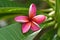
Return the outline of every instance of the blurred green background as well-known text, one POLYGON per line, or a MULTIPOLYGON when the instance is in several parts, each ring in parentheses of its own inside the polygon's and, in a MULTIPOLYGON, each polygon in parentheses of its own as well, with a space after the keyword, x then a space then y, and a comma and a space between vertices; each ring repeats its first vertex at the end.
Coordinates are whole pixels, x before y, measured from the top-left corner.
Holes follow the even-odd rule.
MULTIPOLYGON (((0 40, 60 40, 60 29, 57 28, 57 23, 55 21, 56 18, 54 17, 55 15, 54 16, 55 12, 56 9, 55 6, 56 5, 55 0, 0 0, 0 40), (45 22, 41 24, 40 25, 42 29, 43 30, 45 31, 44 28, 46 29, 47 27, 50 27, 50 29, 48 29, 46 30, 50 30, 45 32, 42 31, 43 33, 42 35, 42 32, 40 37, 38 36, 39 39, 34 39, 34 37, 38 38, 35 36, 39 33, 38 32, 34 33, 31 31, 27 32, 29 33, 23 34, 21 31, 21 24, 14 21, 14 17, 18 15, 28 15, 29 7, 31 3, 32 3, 36 4, 37 10, 37 14, 42 14, 47 16, 47 18, 46 22, 45 22), (7 26, 7 27, 6 28, 6 26, 7 26), (53 28, 51 28, 51 27, 52 27, 53 28)), ((40 32, 40 31, 39 30, 39 32, 40 32)))

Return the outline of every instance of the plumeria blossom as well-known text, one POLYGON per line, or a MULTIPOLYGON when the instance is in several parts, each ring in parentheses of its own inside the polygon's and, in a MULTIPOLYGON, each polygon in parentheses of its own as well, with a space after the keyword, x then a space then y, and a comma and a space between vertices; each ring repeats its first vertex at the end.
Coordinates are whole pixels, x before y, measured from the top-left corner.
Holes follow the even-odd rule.
POLYGON ((36 31, 40 29, 39 25, 37 24, 40 24, 45 21, 46 17, 45 15, 37 15, 36 17, 36 8, 35 4, 32 3, 30 6, 29 11, 29 16, 19 16, 15 17, 15 21, 17 22, 21 22, 22 24, 22 32, 25 33, 29 31, 30 28, 32 31, 36 31))

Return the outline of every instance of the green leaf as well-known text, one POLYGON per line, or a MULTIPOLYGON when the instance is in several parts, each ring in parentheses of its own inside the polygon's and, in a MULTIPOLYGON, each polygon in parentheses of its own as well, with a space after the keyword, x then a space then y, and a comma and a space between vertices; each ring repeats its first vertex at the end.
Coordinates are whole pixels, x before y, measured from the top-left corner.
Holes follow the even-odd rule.
MULTIPOLYGON (((11 7, 7 7, 3 8, 0 8, 0 18, 3 17, 4 18, 6 16, 10 16, 17 15, 15 16, 20 15, 28 15, 28 8, 21 8, 17 7, 19 8, 13 7, 15 8, 11 7)), ((42 12, 38 10, 37 13, 38 14, 44 14, 42 12)))
POLYGON ((3 28, 0 28, 0 40, 24 40, 24 38, 25 38, 31 33, 23 34, 21 30, 21 25, 18 23, 14 23, 16 24, 13 24, 3 28))
MULTIPOLYGON (((28 14, 29 8, 19 7, 3 7, 1 8, 0 9, 0 14, 4 14, 9 13, 7 14, 12 13, 26 13, 27 12, 28 14)), ((39 10, 36 12, 39 13, 44 12, 39 10)))
POLYGON ((23 39, 24 38, 24 35, 21 33, 21 29, 20 29, 21 28, 21 25, 17 23, 17 24, 12 24, 13 25, 7 26, 7 27, 3 28, 0 29, 0 40, 20 40, 22 38, 23 39), (23 37, 23 38, 22 38, 23 37))
POLYGON ((7 7, 3 8, 0 8, 0 18, 3 17, 4 18, 6 16, 12 16, 15 15, 13 16, 22 15, 26 15, 28 13, 28 9, 26 8, 19 8, 13 7, 15 8, 11 7, 7 7))
POLYGON ((12 24, 6 27, 2 28, 0 28, 0 40, 29 40, 29 39, 32 40, 33 40, 34 37, 38 34, 40 30, 33 33, 31 31, 27 32, 29 33, 23 34, 21 30, 21 25, 18 23, 14 23, 16 24, 12 24), (31 33, 32 33, 32 34, 31 35, 31 33), (30 39, 30 38, 31 38, 32 39, 30 39))
POLYGON ((10 12, 10 14, 15 13, 25 13, 25 11, 28 11, 28 8, 20 7, 22 8, 18 7, 4 7, 0 8, 0 14, 7 14, 5 13, 9 14, 10 12))

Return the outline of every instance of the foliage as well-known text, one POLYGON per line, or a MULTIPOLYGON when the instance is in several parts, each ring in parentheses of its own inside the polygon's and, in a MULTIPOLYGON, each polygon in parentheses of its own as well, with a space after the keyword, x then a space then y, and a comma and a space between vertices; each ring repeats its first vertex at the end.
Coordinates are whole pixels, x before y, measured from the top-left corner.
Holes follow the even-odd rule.
POLYGON ((0 20, 4 20, 7 24, 6 26, 0 28, 0 40, 60 40, 60 17, 59 19, 60 15, 60 0, 54 0, 55 1, 51 0, 40 0, 42 1, 38 0, 19 0, 21 1, 17 0, 0 0, 0 20), (35 3, 37 7, 37 15, 40 14, 46 15, 47 17, 47 19, 44 23, 40 24, 41 28, 42 29, 36 32, 32 32, 31 30, 25 34, 22 33, 21 28, 21 23, 17 23, 14 21, 14 17, 18 15, 28 15, 28 11, 29 9, 28 8, 31 3, 35 3), (56 3, 54 2, 56 1, 56 3))

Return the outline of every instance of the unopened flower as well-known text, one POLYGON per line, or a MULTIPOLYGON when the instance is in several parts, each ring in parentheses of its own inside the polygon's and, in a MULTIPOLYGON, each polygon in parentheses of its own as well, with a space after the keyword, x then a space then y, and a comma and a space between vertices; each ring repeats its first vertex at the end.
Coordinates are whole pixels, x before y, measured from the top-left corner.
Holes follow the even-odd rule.
POLYGON ((29 31, 30 28, 32 31, 36 31, 40 29, 39 25, 37 24, 40 24, 45 21, 46 17, 45 15, 37 15, 36 17, 36 8, 35 4, 31 4, 29 10, 29 16, 19 16, 15 17, 15 21, 17 22, 21 22, 22 24, 22 32, 25 33, 29 31))

